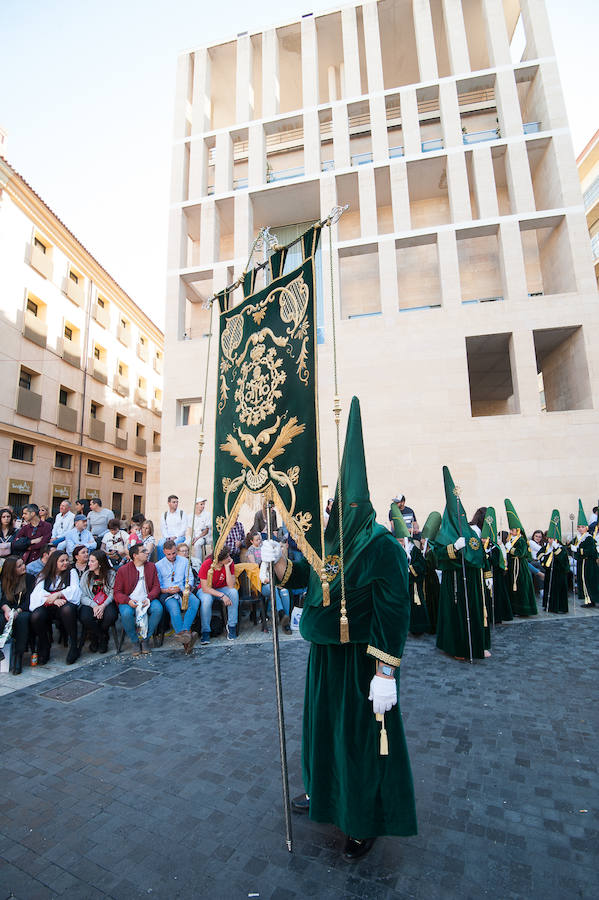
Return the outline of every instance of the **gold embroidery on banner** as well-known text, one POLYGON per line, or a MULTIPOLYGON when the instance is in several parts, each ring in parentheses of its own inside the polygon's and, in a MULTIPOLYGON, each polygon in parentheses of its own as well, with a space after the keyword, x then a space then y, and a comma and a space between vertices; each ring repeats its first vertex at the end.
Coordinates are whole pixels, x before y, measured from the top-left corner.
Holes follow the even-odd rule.
POLYGON ((286 373, 280 369, 284 361, 277 357, 276 349, 272 346, 267 352, 264 344, 259 343, 250 351, 250 360, 242 364, 235 394, 236 406, 235 411, 239 413, 240 421, 248 425, 257 425, 269 416, 276 414, 276 401, 282 397, 282 393, 279 388, 286 380, 286 373))
POLYGON ((475 537, 471 537, 468 543, 472 550, 478 550, 480 546, 480 544, 479 540, 475 537))
POLYGON ((284 587, 288 581, 291 575, 293 569, 293 565, 292 561, 288 559, 286 568, 282 578, 279 582, 279 587, 284 587))
POLYGON ((287 329, 287 334, 293 337, 298 327, 306 312, 309 299, 309 290, 304 280, 303 271, 298 277, 289 283, 286 287, 275 289, 274 293, 279 292, 279 297, 280 315, 283 322, 287 324, 292 323, 287 329))
POLYGON ((367 650, 367 654, 372 656, 382 662, 396 667, 400 665, 402 659, 393 656, 368 644, 367 650))
POLYGON ((337 555, 327 555, 325 558, 322 573, 323 577, 330 583, 336 578, 340 571, 340 557, 337 555))
POLYGON ((260 444, 269 444, 271 436, 278 430, 281 421, 280 416, 277 416, 277 421, 271 428, 264 429, 255 437, 252 435, 244 433, 238 428, 238 434, 243 443, 246 448, 251 448, 252 455, 258 455, 260 452, 260 444))
POLYGON ((450 560, 456 560, 456 552, 452 543, 451 545, 447 545, 446 549, 450 560))

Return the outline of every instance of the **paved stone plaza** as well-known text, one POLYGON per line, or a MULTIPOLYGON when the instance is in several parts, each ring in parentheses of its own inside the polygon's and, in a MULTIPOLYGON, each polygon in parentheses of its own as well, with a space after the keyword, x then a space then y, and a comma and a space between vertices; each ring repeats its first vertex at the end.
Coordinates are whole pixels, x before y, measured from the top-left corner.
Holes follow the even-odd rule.
MULTIPOLYGON (((584 898, 596 896, 598 779, 597 774, 597 687, 599 615, 522 622, 496 629, 491 660, 471 667, 436 652, 433 638, 409 639, 402 664, 401 699, 415 781, 420 834, 415 838, 380 838, 370 855, 353 866, 339 858, 343 839, 338 830, 294 816, 294 854, 285 850, 270 643, 214 643, 188 658, 168 646, 139 661, 126 653, 90 662, 1 697, 0 899, 77 898, 288 898, 308 896, 319 898, 584 898)), ((301 791, 300 764, 301 709, 307 646, 299 639, 281 642, 291 794, 301 791)))

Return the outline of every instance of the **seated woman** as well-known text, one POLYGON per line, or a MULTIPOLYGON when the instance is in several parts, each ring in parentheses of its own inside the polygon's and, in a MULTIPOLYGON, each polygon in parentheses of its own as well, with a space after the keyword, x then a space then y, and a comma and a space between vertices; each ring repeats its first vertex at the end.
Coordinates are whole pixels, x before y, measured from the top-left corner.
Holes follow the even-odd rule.
POLYGON ((77 632, 78 610, 80 599, 79 579, 73 568, 69 568, 69 556, 64 552, 59 551, 50 556, 46 565, 40 574, 30 599, 30 620, 31 628, 38 640, 38 665, 45 665, 50 657, 50 646, 49 642, 50 630, 53 621, 59 621, 66 631, 69 641, 69 648, 66 660, 67 664, 72 664, 79 658, 80 652, 78 647, 77 632))
POLYGON ((545 575, 540 559, 540 557, 544 555, 546 542, 542 529, 538 529, 533 532, 529 545, 532 558, 527 564, 532 577, 535 591, 539 591, 543 588, 545 575))
MULTIPOLYGON (((278 618, 283 630, 287 634, 291 634, 290 621, 289 617, 290 603, 289 591, 285 588, 275 587, 276 605, 278 618)), ((252 535, 251 544, 247 551, 247 561, 261 565, 261 551, 262 539, 261 534, 256 532, 252 535)), ((271 595, 268 573, 268 568, 265 566, 260 569, 260 576, 262 583, 262 594, 266 600, 268 613, 268 605, 271 595)))
POLYGON ((227 638, 234 641, 237 637, 237 630, 239 599, 238 591, 235 587, 235 577, 234 566, 229 549, 225 547, 219 552, 217 561, 213 562, 213 557, 207 557, 201 565, 199 575, 201 588, 198 594, 201 606, 201 643, 206 645, 210 642, 212 606, 215 597, 221 600, 228 609, 227 638))
POLYGON ((29 611, 30 597, 35 585, 35 576, 27 573, 24 561, 20 557, 10 556, 4 560, 0 581, 0 608, 2 615, 0 615, 0 627, 4 628, 9 619, 12 611, 14 614, 12 622, 12 635, 13 645, 10 671, 14 676, 22 673, 22 658, 28 641, 30 615, 29 611))
POLYGON ((76 545, 72 553, 72 569, 73 573, 77 578, 77 583, 80 584, 82 577, 87 570, 89 557, 89 550, 85 545, 76 545))
POLYGON ((8 557, 12 552, 12 541, 17 532, 16 521, 16 517, 12 509, 5 507, 0 510, 0 557, 8 557))
POLYGON ((80 584, 81 594, 81 600, 79 614, 83 627, 91 633, 90 652, 106 653, 108 649, 109 629, 116 621, 118 612, 113 595, 114 585, 116 574, 110 565, 107 554, 102 550, 94 550, 90 553, 88 568, 81 578, 80 584))
POLYGON ((141 542, 148 552, 148 559, 151 560, 153 559, 156 543, 154 536, 154 528, 152 520, 147 519, 143 521, 141 528, 141 542))

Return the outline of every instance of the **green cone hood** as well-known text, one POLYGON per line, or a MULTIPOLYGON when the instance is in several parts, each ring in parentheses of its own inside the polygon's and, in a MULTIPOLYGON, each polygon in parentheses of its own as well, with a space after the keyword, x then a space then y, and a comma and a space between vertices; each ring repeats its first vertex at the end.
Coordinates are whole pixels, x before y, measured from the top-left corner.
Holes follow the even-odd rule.
POLYGON ((437 511, 432 511, 428 516, 426 521, 422 529, 421 536, 422 540, 428 539, 430 541, 434 541, 441 525, 442 518, 440 513, 437 511))
POLYGON ((588 521, 586 517, 582 503, 582 502, 579 498, 578 505, 579 503, 578 510, 578 517, 577 526, 584 526, 588 527, 588 521))
POLYGON ((448 468, 444 465, 443 472, 446 504, 440 528, 434 541, 435 546, 443 547, 453 544, 461 536, 465 538, 466 544, 463 552, 466 563, 472 567, 482 568, 484 564, 484 554, 481 542, 477 535, 470 526, 465 512, 451 475, 448 468))
POLYGON ((561 530, 561 522, 559 510, 555 509, 552 512, 549 526, 547 530, 547 537, 555 539, 561 543, 562 539, 561 530))

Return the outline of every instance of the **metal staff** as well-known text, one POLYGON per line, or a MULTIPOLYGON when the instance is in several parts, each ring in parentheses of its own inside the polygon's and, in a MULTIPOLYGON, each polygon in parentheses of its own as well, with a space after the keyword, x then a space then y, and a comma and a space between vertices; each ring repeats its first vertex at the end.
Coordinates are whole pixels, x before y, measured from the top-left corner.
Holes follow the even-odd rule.
MULTIPOLYGON (((292 837, 291 812, 289 791, 283 702, 282 684, 280 666, 276 601, 274 578, 274 567, 272 561, 269 565, 269 577, 273 643, 273 657, 274 665, 279 737, 280 758, 286 835, 286 843, 288 851, 292 853, 292 837)), ((270 499, 267 503, 267 535, 269 542, 272 538, 271 515, 273 504, 270 499)))
MULTIPOLYGON (((464 547, 462 550, 461 558, 466 610, 466 616, 469 646, 470 660, 470 664, 473 664, 473 654, 471 628, 469 604, 465 563, 464 547)), ((458 521, 460 533, 460 537, 463 537, 462 532, 462 527, 460 515, 460 502, 459 495, 457 495, 457 501, 458 521)))
POLYGON ((544 595, 544 601, 546 598, 546 607, 544 602, 544 607, 545 607, 548 614, 550 612, 549 607, 549 602, 551 594, 552 580, 554 566, 555 560, 555 553, 552 548, 552 557, 550 569, 549 588, 545 599, 545 581, 543 585, 544 595))

